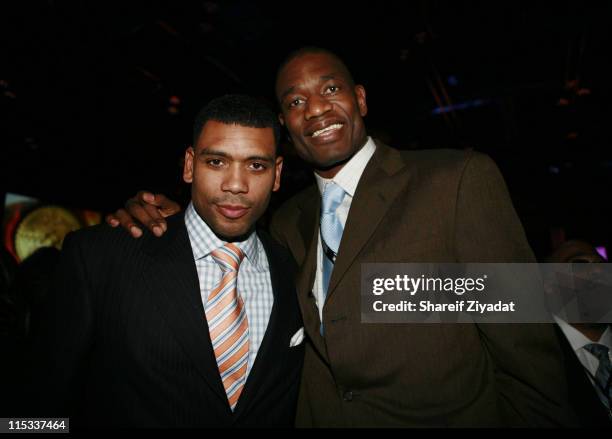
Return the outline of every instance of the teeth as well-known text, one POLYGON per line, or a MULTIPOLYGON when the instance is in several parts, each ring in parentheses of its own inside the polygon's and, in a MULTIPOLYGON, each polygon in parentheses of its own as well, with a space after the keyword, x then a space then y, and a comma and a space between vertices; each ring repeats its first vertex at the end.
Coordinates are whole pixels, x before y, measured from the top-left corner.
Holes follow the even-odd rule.
POLYGON ((316 137, 330 131, 336 130, 341 128, 342 126, 342 124, 338 123, 334 124, 333 124, 323 129, 317 131, 313 133, 312 137, 316 137))

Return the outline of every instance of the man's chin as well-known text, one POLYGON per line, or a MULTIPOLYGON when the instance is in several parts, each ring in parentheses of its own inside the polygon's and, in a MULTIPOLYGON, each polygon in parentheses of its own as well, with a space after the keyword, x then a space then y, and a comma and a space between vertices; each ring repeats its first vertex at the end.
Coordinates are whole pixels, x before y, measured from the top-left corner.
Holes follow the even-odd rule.
POLYGON ((326 171, 330 170, 339 166, 343 165, 351 159, 354 154, 346 154, 333 157, 326 157, 318 158, 315 163, 311 163, 317 170, 326 171))
POLYGON ((213 231, 218 238, 224 241, 229 242, 239 242, 247 240, 253 231, 254 229, 254 224, 249 227, 242 227, 238 228, 228 227, 217 227, 213 231))

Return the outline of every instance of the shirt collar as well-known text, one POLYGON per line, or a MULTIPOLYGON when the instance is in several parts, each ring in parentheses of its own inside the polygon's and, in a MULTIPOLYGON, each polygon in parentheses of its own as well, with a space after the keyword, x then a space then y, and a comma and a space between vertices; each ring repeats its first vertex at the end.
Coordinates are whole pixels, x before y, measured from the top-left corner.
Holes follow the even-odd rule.
POLYGON ((376 145, 370 136, 366 143, 342 168, 332 179, 327 179, 322 177, 315 173, 315 177, 320 193, 323 193, 326 185, 332 181, 344 189, 344 190, 352 199, 359 181, 368 163, 376 150, 376 145))
MULTIPOLYGON (((588 345, 595 343, 568 323, 556 316, 553 317, 563 332, 574 351, 578 351, 588 345)), ((612 332, 609 325, 597 343, 607 346, 612 352, 612 332)))
POLYGON ((608 347, 609 351, 612 352, 612 329, 610 325, 608 325, 608 326, 600 338, 599 343, 607 347, 608 347))
MULTIPOLYGON (((205 221, 200 217, 191 201, 185 213, 185 222, 191 245, 195 261, 208 256, 212 252, 228 243, 222 240, 213 232, 205 221)), ((259 240, 256 233, 253 231, 245 241, 238 242, 234 242, 245 254, 246 257, 249 261, 256 269, 261 270, 262 268, 259 263, 259 240)))

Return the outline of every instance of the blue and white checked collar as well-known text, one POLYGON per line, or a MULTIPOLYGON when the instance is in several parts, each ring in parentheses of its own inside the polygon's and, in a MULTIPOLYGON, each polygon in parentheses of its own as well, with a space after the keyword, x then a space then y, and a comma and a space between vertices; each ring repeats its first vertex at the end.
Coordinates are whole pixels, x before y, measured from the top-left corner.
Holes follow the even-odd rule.
MULTIPOLYGON (((203 219, 199 215, 196 211, 191 201, 185 212, 185 222, 190 240, 193 253, 196 261, 207 256, 213 251, 228 243, 218 238, 203 219)), ((259 239, 254 231, 247 240, 234 243, 244 252, 246 257, 253 266, 259 271, 265 269, 260 265, 259 250, 259 239)))

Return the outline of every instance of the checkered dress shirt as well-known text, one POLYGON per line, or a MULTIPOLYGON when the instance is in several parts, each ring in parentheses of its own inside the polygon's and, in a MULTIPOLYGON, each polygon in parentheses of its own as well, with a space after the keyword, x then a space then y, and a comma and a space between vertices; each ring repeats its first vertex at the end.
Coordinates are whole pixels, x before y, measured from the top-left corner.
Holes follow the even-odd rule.
MULTIPOLYGON (((249 327, 249 334, 250 344, 247 377, 254 363, 268 324, 273 304, 273 295, 268 260, 263 246, 256 233, 252 233, 247 240, 234 243, 245 253, 245 257, 240 266, 238 274, 237 289, 245 304, 249 327)), ((220 281, 223 275, 221 270, 210 254, 214 250, 223 246, 226 242, 217 237, 206 223, 197 213, 191 202, 185 212, 185 221, 194 257, 198 275, 202 302, 205 307, 209 294, 220 281)))

